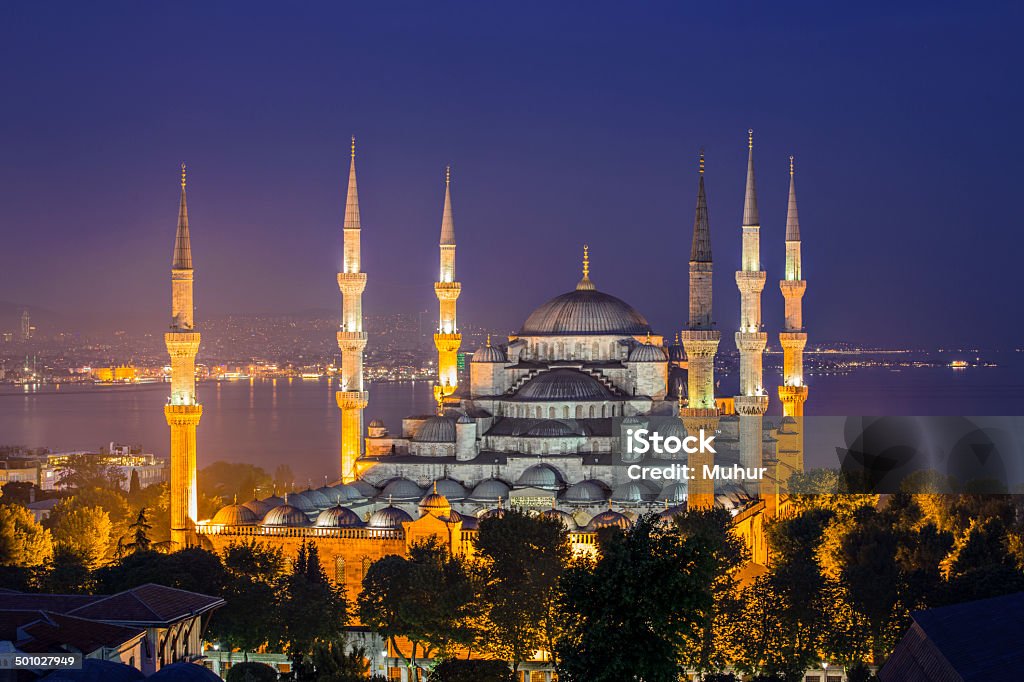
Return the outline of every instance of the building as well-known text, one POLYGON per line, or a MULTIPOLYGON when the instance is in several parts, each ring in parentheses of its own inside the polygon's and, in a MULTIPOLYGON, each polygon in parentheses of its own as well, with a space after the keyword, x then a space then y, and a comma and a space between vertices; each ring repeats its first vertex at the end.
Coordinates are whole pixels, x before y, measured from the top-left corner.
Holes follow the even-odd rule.
POLYGON ((223 599, 154 584, 147 584, 112 595, 61 595, 0 591, 0 634, 11 650, 33 653, 66 651, 80 653, 86 658, 97 658, 128 664, 148 676, 175 662, 199 660, 202 656, 202 635, 213 612, 224 604, 223 599))
POLYGON ((1024 649, 1020 644, 1024 636, 1024 591, 1007 595, 911 613, 912 624, 877 674, 881 682, 980 682, 984 680, 1021 679, 1024 671, 1024 649))
MULTIPOLYGON (((800 389, 780 420, 764 420, 769 398, 763 386, 762 357, 767 340, 759 303, 767 275, 761 266, 752 130, 749 134, 745 204, 741 229, 742 269, 736 274, 743 319, 734 339, 741 355, 740 386, 733 396, 717 395, 713 364, 721 336, 714 322, 710 223, 701 155, 689 270, 688 322, 681 334, 671 340, 654 330, 637 308, 598 287, 589 249, 584 245, 582 271, 574 287, 540 305, 508 339, 489 340, 471 355, 468 384, 457 376, 460 336, 455 303, 463 289, 455 277, 455 239, 450 170, 446 174, 440 238, 440 274, 434 285, 440 308, 434 339, 438 355, 435 414, 409 415, 395 431, 376 418, 363 427, 368 395, 361 358, 366 344, 361 297, 369 278, 361 269, 361 224, 353 140, 344 223, 343 271, 337 275, 344 307, 337 337, 342 354, 341 386, 337 396, 342 422, 340 481, 335 485, 228 505, 207 521, 195 518, 195 424, 202 413, 194 393, 194 355, 199 340, 191 325, 191 257, 189 249, 187 298, 178 288, 186 262, 175 256, 175 325, 167 335, 168 349, 188 357, 173 367, 171 405, 184 416, 172 426, 172 527, 177 542, 195 542, 219 550, 239 540, 260 539, 293 554, 304 540, 316 542, 328 573, 354 596, 370 563, 389 554, 404 554, 411 542, 430 536, 441 538, 454 552, 472 554, 478 518, 510 505, 562 519, 577 553, 594 552, 597 529, 609 526, 628 527, 638 515, 654 511, 668 518, 690 504, 696 507, 722 506, 732 511, 736 532, 745 540, 754 560, 751 575, 767 562, 764 521, 785 511, 787 501, 779 482, 803 465, 799 418, 807 393, 796 341, 787 347, 786 385, 800 389), (649 428, 682 438, 701 429, 716 431, 714 456, 645 458, 624 448, 623 428, 649 428), (631 463, 667 467, 684 464, 764 469, 767 475, 754 482, 629 480, 625 472, 631 463)), ((806 339, 793 288, 803 286, 799 265, 799 231, 787 230, 786 333, 806 339)), ((177 243, 187 242, 183 184, 177 243)), ((527 671, 549 680, 550 666, 539 660, 527 671)), ((790 221, 796 223, 796 207, 791 168, 790 221)), ((392 651, 385 667, 397 665, 392 651)))
POLYGON ((129 490, 133 473, 138 477, 141 488, 166 482, 168 478, 168 465, 164 459, 157 458, 154 454, 143 452, 141 447, 111 442, 99 452, 91 451, 77 451, 48 454, 41 470, 39 486, 45 490, 61 489, 61 470, 72 458, 81 457, 93 458, 105 466, 118 470, 121 475, 120 485, 125 491, 129 490))
POLYGON ((20 340, 23 342, 28 342, 32 336, 32 327, 28 310, 26 308, 22 314, 20 324, 20 340))

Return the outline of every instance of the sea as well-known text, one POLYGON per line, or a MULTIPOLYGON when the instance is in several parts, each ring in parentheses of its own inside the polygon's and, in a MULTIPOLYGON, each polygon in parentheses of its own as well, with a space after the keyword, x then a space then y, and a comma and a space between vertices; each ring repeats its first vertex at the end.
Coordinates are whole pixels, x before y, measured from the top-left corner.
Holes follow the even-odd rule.
MULTIPOLYGON (((199 467, 220 460, 248 462, 271 472, 280 464, 288 464, 299 481, 322 485, 325 479, 335 479, 339 467, 340 417, 335 401, 336 382, 329 379, 275 379, 200 382, 196 391, 205 409, 197 433, 199 467)), ((974 366, 958 370, 943 366, 890 368, 886 367, 857 368, 841 373, 823 373, 806 377, 811 390, 805 412, 810 416, 1024 416, 1024 353, 1003 353, 994 366, 974 366)), ((140 445, 146 451, 165 457, 168 452, 168 429, 163 414, 169 387, 164 383, 113 386, 75 384, 28 386, 0 385, 0 444, 48 448, 53 452, 95 450, 112 442, 140 445)), ((382 418, 393 434, 400 432, 402 417, 433 412, 432 385, 428 382, 371 383, 365 419, 382 418)), ((779 411, 778 400, 773 397, 768 418, 779 411)), ((736 378, 721 376, 722 386, 732 386, 736 378)), ((768 396, 776 396, 774 387, 768 386, 768 396)))

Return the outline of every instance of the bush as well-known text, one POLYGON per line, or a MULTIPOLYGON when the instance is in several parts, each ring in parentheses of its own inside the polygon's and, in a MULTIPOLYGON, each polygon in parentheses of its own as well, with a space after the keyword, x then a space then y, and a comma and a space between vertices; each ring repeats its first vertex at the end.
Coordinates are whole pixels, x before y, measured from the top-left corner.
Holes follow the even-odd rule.
POLYGON ((512 674, 508 663, 503 661, 471 660, 461 660, 454 659, 444 661, 437 666, 430 677, 431 682, 512 682, 512 674))
POLYGON ((873 674, 868 666, 862 662, 857 662, 848 669, 847 674, 848 682, 876 682, 878 678, 873 674))
POLYGON ((277 671, 272 667, 264 663, 256 662, 243 662, 232 665, 229 670, 226 679, 227 682, 276 682, 278 679, 277 671))

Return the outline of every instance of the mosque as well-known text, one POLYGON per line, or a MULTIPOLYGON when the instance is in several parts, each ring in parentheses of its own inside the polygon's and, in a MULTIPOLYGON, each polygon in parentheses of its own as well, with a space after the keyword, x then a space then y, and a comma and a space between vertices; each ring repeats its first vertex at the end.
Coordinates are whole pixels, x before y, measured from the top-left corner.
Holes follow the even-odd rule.
POLYGON ((713 367, 721 336, 711 306, 713 265, 702 153, 689 263, 688 322, 671 340, 655 332, 638 309, 597 287, 588 247, 584 247, 581 277, 574 287, 534 309, 513 336, 488 342, 472 354, 468 385, 460 384, 457 360, 462 340, 455 312, 462 285, 456 279, 456 244, 450 172, 446 173, 440 240, 440 269, 434 288, 438 299, 436 413, 405 418, 397 432, 375 418, 363 427, 369 393, 363 379, 363 352, 367 343, 361 300, 368 276, 361 268, 361 226, 353 139, 344 222, 343 271, 336 276, 344 304, 337 339, 342 358, 337 404, 341 412, 340 480, 334 485, 225 506, 210 520, 196 519, 196 427, 203 412, 195 394, 194 360, 201 339, 193 324, 192 263, 183 166, 172 276, 172 326, 165 336, 172 363, 171 397, 164 409, 171 432, 171 494, 172 542, 179 546, 199 544, 218 549, 247 538, 276 543, 290 553, 303 541, 316 541, 329 574, 356 595, 368 565, 387 554, 404 554, 409 544, 429 536, 441 537, 455 552, 472 553, 478 519, 512 505, 563 520, 577 552, 593 552, 600 527, 628 527, 639 514, 656 512, 667 518, 685 508, 725 507, 733 513, 734 527, 750 548, 754 567, 768 561, 762 523, 789 505, 781 488, 791 473, 803 469, 802 416, 808 390, 803 378, 804 333, 801 300, 805 291, 792 157, 785 239, 785 274, 779 285, 785 300, 785 319, 778 339, 784 354, 784 381, 778 392, 784 415, 775 422, 763 419, 770 400, 762 382, 762 358, 768 339, 761 317, 761 297, 767 276, 760 263, 760 227, 754 170, 753 135, 750 130, 741 241, 741 268, 735 276, 741 300, 741 315, 734 339, 740 355, 739 385, 733 395, 719 395, 713 367), (764 468, 767 476, 754 484, 714 481, 701 477, 685 481, 630 480, 625 466, 637 459, 623 449, 622 429, 642 427, 681 437, 704 430, 715 435, 715 453, 681 455, 698 472, 704 464, 764 468))

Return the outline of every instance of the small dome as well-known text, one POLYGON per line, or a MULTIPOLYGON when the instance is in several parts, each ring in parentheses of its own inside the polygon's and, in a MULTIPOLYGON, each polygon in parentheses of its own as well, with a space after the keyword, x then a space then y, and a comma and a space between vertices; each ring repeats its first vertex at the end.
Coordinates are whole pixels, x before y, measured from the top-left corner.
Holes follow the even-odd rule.
POLYGON ((612 492, 611 498, 613 502, 629 504, 639 504, 645 502, 652 501, 655 497, 655 493, 638 481, 627 481, 617 486, 612 492))
POLYGON ((656 432, 663 438, 675 437, 681 440, 686 438, 688 434, 680 418, 675 416, 656 418, 650 422, 649 429, 656 432))
POLYGON ((384 488, 380 496, 386 498, 392 498, 400 500, 406 500, 417 501, 423 496, 424 490, 414 482, 406 478, 397 478, 390 481, 384 488))
POLYGON ((440 517, 448 517, 452 512, 451 504, 446 497, 436 492, 432 492, 424 496, 420 501, 418 507, 421 515, 429 514, 440 517))
POLYGON ((474 424, 476 423, 474 419, 470 417, 466 414, 462 414, 457 418, 456 424, 474 424))
POLYGON ((221 678, 204 666, 189 662, 177 662, 163 667, 147 679, 157 682, 220 682, 221 678))
POLYGON ((122 663, 101 659, 84 658, 79 669, 54 671, 39 679, 51 682, 65 682, 80 681, 84 682, 98 680, 105 682, 133 682, 142 681, 146 678, 139 670, 122 663))
POLYGON ((288 504, 282 504, 271 509, 262 520, 262 525, 267 526, 281 527, 288 526, 307 526, 311 523, 306 513, 299 509, 288 504))
POLYGON ((369 499, 375 497, 379 492, 378 488, 363 479, 357 479, 339 487, 356 491, 357 497, 350 496, 349 499, 369 499))
POLYGON ((260 500, 255 498, 247 502, 243 503, 243 506, 252 511, 256 518, 259 519, 263 517, 275 505, 268 504, 265 500, 260 500))
POLYGON ((332 506, 336 503, 336 500, 330 498, 320 491, 309 488, 301 493, 306 498, 318 509, 325 509, 332 506))
POLYGON ((348 508, 338 505, 321 511, 316 520, 315 525, 322 528, 330 528, 359 527, 363 525, 362 521, 358 515, 348 508))
POLYGON ((677 481, 665 486, 657 496, 657 501, 679 504, 685 502, 687 498, 687 485, 686 481, 677 481))
POLYGON ((578 529, 578 525, 572 515, 567 512, 557 509, 549 509, 541 512, 540 516, 547 518, 556 519, 562 522, 568 531, 575 531, 578 529))
POLYGON ((687 361, 687 358, 684 347, 680 344, 673 344, 668 347, 668 353, 669 361, 674 362, 683 362, 687 361))
POLYGON ((561 488, 564 484, 564 479, 557 469, 547 464, 538 464, 530 467, 520 476, 516 484, 519 487, 533 487, 551 490, 555 490, 561 488))
POLYGON ((628 357, 628 362, 664 362, 667 360, 665 352, 661 347, 653 345, 649 343, 644 343, 633 348, 628 357))
POLYGON ((628 529, 631 524, 628 518, 622 514, 611 510, 607 510, 593 517, 587 526, 587 531, 594 531, 603 528, 616 527, 624 529, 628 529))
POLYGON ((259 518, 254 511, 244 505, 232 504, 224 507, 217 512, 212 520, 212 524, 233 526, 244 525, 252 525, 258 522, 259 518))
POLYGON ((671 523, 675 517, 685 512, 687 508, 685 504, 679 504, 665 509, 658 514, 659 520, 664 523, 671 523))
POLYGON ((604 400, 614 399, 615 395, 608 387, 592 375, 571 368, 557 368, 542 373, 527 381, 514 395, 515 400, 538 401, 550 400, 555 401, 604 400))
POLYGON ((427 419, 415 436, 413 440, 417 442, 427 442, 440 443, 455 442, 456 436, 454 420, 448 417, 440 416, 434 416, 427 419))
POLYGON ((344 496, 340 486, 324 486, 317 489, 317 492, 325 497, 329 502, 329 506, 333 506, 347 500, 344 496))
POLYGON ((285 503, 284 497, 279 496, 275 494, 263 499, 261 502, 268 507, 268 512, 270 508, 279 506, 285 503))
POLYGON ((634 415, 630 415, 623 418, 621 424, 624 426, 637 426, 642 425, 645 423, 643 419, 638 416, 634 415))
POLYGON ((509 499, 510 488, 505 482, 495 478, 491 478, 483 481, 476 485, 470 495, 471 499, 484 502, 495 502, 499 499, 509 499))
POLYGON ((584 480, 569 487, 562 498, 564 502, 572 504, 592 504, 605 501, 608 499, 606 490, 603 485, 596 481, 592 480, 584 480))
POLYGON ((412 521, 411 515, 396 507, 390 505, 373 513, 370 518, 367 527, 374 529, 396 529, 401 528, 402 523, 412 521))
POLYGON ((449 500, 462 500, 466 498, 467 492, 464 486, 457 481, 450 478, 443 478, 435 481, 434 483, 437 493, 443 495, 449 500))
POLYGON ((302 493, 289 493, 285 495, 284 504, 289 505, 309 514, 315 513, 320 509, 313 503, 309 497, 302 493))
POLYGON ((473 363, 501 363, 503 364, 508 362, 506 353, 499 347, 488 344, 477 349, 473 354, 471 361, 473 363))
POLYGON ((386 428, 384 423, 380 418, 376 418, 368 423, 368 428, 386 428))

